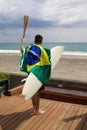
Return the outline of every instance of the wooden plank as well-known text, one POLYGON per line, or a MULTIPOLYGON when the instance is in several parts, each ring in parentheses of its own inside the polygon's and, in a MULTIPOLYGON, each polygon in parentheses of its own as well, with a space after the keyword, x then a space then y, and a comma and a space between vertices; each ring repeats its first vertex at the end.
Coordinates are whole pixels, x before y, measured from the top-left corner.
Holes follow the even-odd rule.
POLYGON ((18 104, 22 104, 23 101, 23 98, 19 98, 19 102, 16 101, 16 98, 18 99, 18 97, 15 97, 15 98, 14 97, 9 98, 8 96, 7 98, 3 98, 3 99, 2 101, 3 103, 1 107, 0 111, 2 114, 5 114, 5 115, 9 113, 10 114, 11 112, 14 112, 16 108, 14 108, 18 106, 18 104), (6 100, 5 100, 6 99, 6 100), (12 106, 12 107, 11 106, 12 106), (10 109, 11 108, 11 109, 10 109))
MULTIPOLYGON (((5 129, 11 130, 11 129, 15 128, 15 125, 16 127, 18 122, 18 118, 21 119, 20 116, 21 117, 22 117, 23 120, 23 114, 24 115, 27 115, 28 112, 27 107, 24 106, 23 101, 23 97, 20 103, 20 100, 21 98, 17 98, 17 100, 15 96, 15 99, 14 97, 12 98, 16 100, 15 101, 17 102, 17 105, 14 101, 13 103, 11 99, 10 102, 9 107, 7 104, 7 108, 8 108, 5 112, 5 116, 3 113, 3 116, 1 116, 0 122, 4 128, 5 129), (24 109, 25 111, 22 113, 22 112, 24 109), (18 103, 17 101, 19 99, 18 103)), ((19 120, 21 121, 23 121, 21 120, 19 120)))
POLYGON ((57 109, 56 113, 54 114, 53 118, 50 119, 50 123, 49 121, 48 123, 45 127, 44 130, 48 130, 51 129, 51 128, 56 120, 57 120, 58 116, 58 114, 59 114, 62 107, 62 104, 59 104, 56 109, 57 109))
MULTIPOLYGON (((41 130, 45 128, 45 126, 47 126, 54 117, 54 116, 57 112, 58 109, 56 108, 60 106, 58 105, 60 104, 56 103, 54 105, 54 109, 52 106, 52 110, 51 110, 49 115, 47 115, 45 119, 44 118, 43 123, 40 124, 39 129, 41 130)), ((50 125, 52 125, 51 123, 50 125)), ((47 113, 46 112, 46 114, 47 114, 47 113)))
MULTIPOLYGON (((75 107, 73 105, 69 110, 68 108, 68 112, 67 110, 65 117, 64 115, 63 119, 61 119, 61 121, 57 128, 57 130, 61 130, 66 128, 65 127, 67 123, 67 122, 64 121, 64 119, 70 117, 71 116, 73 112, 75 107)), ((69 125, 69 124, 68 123, 68 125, 69 125)))
MULTIPOLYGON (((38 122, 41 117, 41 115, 39 116, 35 115, 37 116, 31 116, 33 117, 29 120, 27 121, 29 122, 25 121, 20 127, 19 125, 18 130, 22 130, 30 128, 28 129, 30 129, 38 122)), ((42 103, 40 107, 45 109, 47 112, 47 109, 50 107, 48 107, 51 101, 49 101, 48 100, 47 105, 45 101, 43 104, 42 103), (44 108, 44 106, 45 106, 45 107, 44 108)))
POLYGON ((87 97, 87 92, 74 90, 67 89, 61 88, 63 89, 59 88, 51 87, 46 87, 46 89, 44 90, 48 91, 62 93, 76 96, 81 96, 84 97, 82 98, 87 97))
POLYGON ((50 103, 49 107, 48 105, 48 109, 47 112, 43 115, 45 116, 41 115, 43 117, 42 120, 40 116, 39 119, 40 120, 36 122, 38 123, 35 123, 33 127, 32 126, 31 130, 34 129, 39 129, 39 128, 41 124, 45 125, 43 124, 44 122, 49 116, 52 112, 53 111, 55 110, 57 103, 55 101, 55 105, 54 105, 50 103), (49 108, 50 105, 50 110, 49 108))
POLYGON ((31 100, 25 101, 23 97, 21 96, 10 96, 8 97, 4 97, 0 99, 1 106, 0 109, 0 130, 29 130, 27 129, 36 130, 44 130, 42 129, 49 130, 56 130, 54 129, 63 130, 75 130, 73 129, 80 130, 86 130, 87 128, 87 106, 73 104, 56 101, 41 99, 40 106, 40 108, 46 110, 46 112, 45 114, 32 116, 32 104, 31 100))
POLYGON ((57 129, 57 128, 61 121, 63 117, 64 117, 70 106, 67 106, 66 108, 65 104, 62 104, 62 106, 57 116, 57 118, 54 123, 52 127, 51 126, 51 130, 53 130, 57 129))
MULTIPOLYGON (((73 121, 74 121, 75 118, 77 113, 78 113, 79 107, 75 107, 75 105, 73 111, 68 117, 64 117, 64 122, 66 122, 64 128, 64 130, 69 130, 71 126, 73 121)), ((70 109, 70 111, 71 111, 71 110, 70 109)))
POLYGON ((82 130, 87 130, 87 113, 86 116, 85 120, 83 124, 82 130))
MULTIPOLYGON (((31 114, 32 113, 32 104, 31 105, 30 104, 28 105, 28 101, 26 102, 25 100, 23 105, 26 106, 26 104, 27 104, 27 106, 25 110, 27 111, 23 112, 23 114, 22 114, 21 115, 19 114, 19 118, 18 119, 21 119, 17 121, 16 124, 14 123, 14 127, 15 127, 15 125, 17 125, 18 124, 18 126, 20 126, 19 124, 21 124, 21 126, 23 127, 23 123, 25 124, 25 122, 27 122, 27 121, 32 119, 32 115, 31 114), (27 103, 25 104, 25 103, 27 103), (21 122, 21 123, 20 122, 21 122)), ((17 128, 19 130, 20 127, 17 128)), ((22 107, 25 108, 25 107, 22 107)), ((15 119, 16 119, 16 116, 15 119)), ((29 100, 30 101, 30 100, 29 100)))
POLYGON ((21 86, 18 86, 14 88, 8 90, 7 93, 8 96, 13 96, 18 95, 22 93, 23 85, 19 85, 21 86))
POLYGON ((75 128, 76 130, 82 130, 82 124, 80 125, 80 123, 82 120, 84 114, 86 114, 85 111, 84 111, 85 109, 84 108, 79 108, 79 110, 71 126, 70 130, 72 130, 72 129, 74 130, 75 128), (79 127, 79 126, 81 126, 79 127), (79 128, 79 129, 78 129, 79 128))
POLYGON ((53 88, 51 87, 49 88, 48 88, 44 91, 41 92, 41 97, 43 98, 55 100, 60 101, 72 103, 79 104, 87 105, 87 92, 80 93, 80 91, 78 94, 74 94, 74 91, 72 94, 69 89, 68 91, 66 90, 65 92, 62 88, 61 90, 57 88, 53 88))
POLYGON ((87 120, 87 110, 84 109, 83 113, 82 114, 82 118, 79 124, 77 125, 76 130, 86 130, 87 128, 87 123, 86 118, 87 120), (86 123, 85 125, 85 120, 86 122, 86 123), (83 127, 84 127, 84 128, 83 129, 83 127))

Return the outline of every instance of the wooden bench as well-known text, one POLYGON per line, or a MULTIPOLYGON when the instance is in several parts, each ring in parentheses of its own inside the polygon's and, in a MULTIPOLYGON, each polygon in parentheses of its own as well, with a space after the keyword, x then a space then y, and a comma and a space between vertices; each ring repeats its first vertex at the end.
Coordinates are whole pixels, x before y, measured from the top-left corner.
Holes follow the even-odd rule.
POLYGON ((22 93, 23 85, 20 85, 20 86, 10 89, 7 91, 7 95, 10 96, 20 95, 22 93))
POLYGON ((46 87, 44 91, 41 92, 40 96, 43 98, 55 100, 66 102, 72 103, 79 104, 87 105, 87 92, 75 90, 72 90, 64 88, 65 89, 61 88, 51 87, 46 87))
MULTIPOLYGON (((87 84, 85 83, 73 82, 69 81, 57 80, 50 80, 50 81, 46 87, 45 90, 40 93, 40 95, 43 99, 44 98, 55 100, 59 100, 60 101, 73 103, 87 105, 87 84)), ((12 89, 8 90, 7 95, 11 96, 21 94, 23 87, 23 85, 21 85, 17 87, 12 89)))

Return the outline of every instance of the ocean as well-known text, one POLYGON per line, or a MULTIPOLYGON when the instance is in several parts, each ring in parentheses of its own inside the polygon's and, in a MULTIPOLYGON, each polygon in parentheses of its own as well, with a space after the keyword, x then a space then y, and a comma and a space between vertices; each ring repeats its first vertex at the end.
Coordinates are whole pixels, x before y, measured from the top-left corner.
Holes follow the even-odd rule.
MULTIPOLYGON (((63 55, 82 55, 87 56, 87 43, 75 43, 71 42, 73 43, 69 42, 71 43, 67 42, 49 42, 47 43, 43 43, 42 46, 46 48, 51 49, 52 47, 59 46, 64 46, 64 50, 63 55)), ((22 43, 0 43, 0 53, 20 53, 20 49, 19 51, 20 48, 20 44, 22 43)), ((25 46, 28 46, 29 43, 25 43, 25 46)))

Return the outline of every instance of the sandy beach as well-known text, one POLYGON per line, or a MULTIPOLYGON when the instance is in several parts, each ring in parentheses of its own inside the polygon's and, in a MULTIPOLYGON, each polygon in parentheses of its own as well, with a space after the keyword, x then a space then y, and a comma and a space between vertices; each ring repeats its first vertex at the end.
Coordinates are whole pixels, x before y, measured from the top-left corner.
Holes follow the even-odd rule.
MULTIPOLYGON (((83 82, 87 82, 87 56, 64 56, 64 54, 61 58, 59 63, 54 70, 51 75, 51 78, 59 79, 72 80, 83 82)), ((8 53, 10 54, 4 53, 0 53, 0 72, 10 73, 14 73, 22 75, 27 75, 23 72, 20 72, 19 67, 19 63, 21 54, 17 54, 13 53, 15 54, 8 53)))

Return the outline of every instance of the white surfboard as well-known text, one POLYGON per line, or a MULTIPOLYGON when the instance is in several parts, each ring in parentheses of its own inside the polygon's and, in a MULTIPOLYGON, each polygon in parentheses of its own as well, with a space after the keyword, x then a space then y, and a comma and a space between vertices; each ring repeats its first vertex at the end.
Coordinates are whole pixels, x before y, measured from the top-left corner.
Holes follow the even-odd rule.
MULTIPOLYGON (((23 96, 25 96, 25 100, 27 100, 31 98, 40 88, 42 85, 42 84, 33 73, 30 73, 27 79, 23 79, 23 81, 26 80, 26 81, 23 88, 22 93, 23 96)), ((51 50, 51 65, 52 63, 51 69, 52 67, 51 71, 51 73, 54 68, 55 68, 59 61, 63 51, 64 51, 64 47, 62 46, 55 46, 57 47, 53 47, 51 50)))
POLYGON ((64 46, 55 46, 57 47, 53 47, 51 50, 51 59, 52 67, 51 65, 52 70, 55 68, 59 61, 63 51, 64 51, 64 46))

